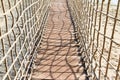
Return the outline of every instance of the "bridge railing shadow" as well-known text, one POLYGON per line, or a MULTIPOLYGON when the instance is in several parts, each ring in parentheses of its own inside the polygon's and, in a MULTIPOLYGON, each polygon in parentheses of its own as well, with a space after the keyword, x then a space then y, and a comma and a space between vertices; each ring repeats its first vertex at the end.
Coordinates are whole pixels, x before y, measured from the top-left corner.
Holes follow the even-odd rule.
MULTIPOLYGON (((82 74, 85 77, 84 73, 85 75, 84 69, 82 63, 79 58, 77 53, 78 49, 78 48, 75 43, 75 39, 73 33, 74 33, 73 26, 71 22, 72 21, 69 21, 65 22, 66 18, 68 20, 70 20, 68 11, 66 8, 66 11, 61 11, 59 5, 57 5, 60 11, 54 11, 54 9, 51 9, 50 11, 51 13, 49 15, 51 19, 48 19, 48 23, 47 27, 45 31, 45 34, 42 41, 41 46, 38 50, 38 54, 36 59, 35 62, 35 63, 38 68, 35 68, 34 72, 36 72, 40 73, 41 76, 42 74, 42 79, 54 80, 58 80, 60 79, 65 80, 69 80, 74 79, 72 80, 77 80, 81 79, 82 74), (62 14, 64 17, 64 19, 60 17, 62 14), (56 19, 59 19, 59 23, 55 22, 58 20, 56 19), (69 23, 69 25, 66 25, 66 23, 69 23), (56 16, 57 14, 58 16, 56 16), (79 65, 80 64, 82 65, 79 65)), ((38 78, 36 78, 34 76, 33 80, 38 78)))

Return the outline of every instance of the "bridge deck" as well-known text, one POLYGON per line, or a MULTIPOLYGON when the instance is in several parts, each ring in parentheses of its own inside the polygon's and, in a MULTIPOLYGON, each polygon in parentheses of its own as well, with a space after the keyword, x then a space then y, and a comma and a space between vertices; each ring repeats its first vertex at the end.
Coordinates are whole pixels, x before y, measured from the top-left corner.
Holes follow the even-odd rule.
POLYGON ((33 73, 32 80, 85 80, 84 68, 83 67, 81 61, 80 63, 80 59, 77 54, 77 49, 76 45, 74 41, 74 36, 72 33, 74 32, 72 24, 70 18, 67 6, 65 0, 56 0, 51 3, 50 13, 48 18, 47 27, 45 33, 45 34, 43 37, 43 41, 38 52, 39 52, 35 61, 35 68, 33 73))

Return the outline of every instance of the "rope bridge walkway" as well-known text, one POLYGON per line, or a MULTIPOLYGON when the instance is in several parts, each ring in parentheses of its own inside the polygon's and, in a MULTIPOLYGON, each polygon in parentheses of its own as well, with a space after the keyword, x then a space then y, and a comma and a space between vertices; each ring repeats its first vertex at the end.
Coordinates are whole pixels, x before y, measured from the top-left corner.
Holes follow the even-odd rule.
POLYGON ((75 44, 74 37, 73 33, 74 31, 70 18, 69 14, 65 0, 56 0, 52 2, 51 1, 50 15, 49 13, 48 21, 45 32, 45 35, 43 36, 43 40, 40 47, 39 52, 35 61, 35 66, 36 64, 34 71, 33 70, 33 75, 32 79, 35 80, 44 80, 42 79, 51 80, 78 80, 80 79, 85 80, 85 75, 84 70, 82 64, 79 60, 79 56, 77 56, 77 48, 75 44))
POLYGON ((120 80, 120 22, 120 0, 0 0, 0 80, 120 80))

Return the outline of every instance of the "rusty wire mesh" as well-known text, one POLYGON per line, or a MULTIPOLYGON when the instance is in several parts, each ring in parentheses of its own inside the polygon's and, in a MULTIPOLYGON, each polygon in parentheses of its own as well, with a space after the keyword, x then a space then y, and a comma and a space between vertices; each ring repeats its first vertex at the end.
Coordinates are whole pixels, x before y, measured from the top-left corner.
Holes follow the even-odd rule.
POLYGON ((86 68, 89 76, 91 80, 120 80, 120 0, 68 0, 68 4, 71 14, 72 19, 74 23, 75 27, 76 38, 78 38, 78 42, 80 50, 79 55, 81 55, 85 62, 86 68), (115 4, 113 3, 114 1, 115 3, 115 4))
POLYGON ((44 30, 44 26, 47 18, 48 13, 49 3, 50 0, 0 0, 0 80, 26 80, 30 79, 30 74, 32 70, 31 68, 32 66, 32 61, 33 59, 37 48, 40 43, 42 36, 42 34, 44 30))

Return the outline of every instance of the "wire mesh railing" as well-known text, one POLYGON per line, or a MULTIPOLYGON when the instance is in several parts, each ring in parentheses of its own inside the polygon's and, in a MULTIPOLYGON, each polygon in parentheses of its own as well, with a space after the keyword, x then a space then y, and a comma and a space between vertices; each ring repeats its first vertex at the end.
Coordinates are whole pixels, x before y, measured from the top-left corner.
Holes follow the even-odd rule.
POLYGON ((50 0, 0 0, 0 80, 29 80, 31 76, 30 74, 32 71, 32 63, 36 50, 40 43, 42 36, 43 30, 44 32, 44 27, 48 14, 49 4, 50 0))
POLYGON ((120 0, 67 0, 72 19, 74 23, 75 27, 76 38, 78 39, 78 43, 80 50, 79 55, 81 55, 85 62, 86 69, 89 77, 90 77, 91 80, 120 80, 120 36, 120 0))

